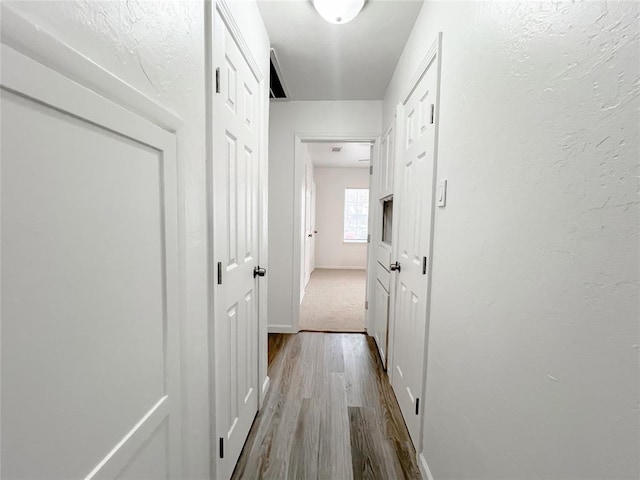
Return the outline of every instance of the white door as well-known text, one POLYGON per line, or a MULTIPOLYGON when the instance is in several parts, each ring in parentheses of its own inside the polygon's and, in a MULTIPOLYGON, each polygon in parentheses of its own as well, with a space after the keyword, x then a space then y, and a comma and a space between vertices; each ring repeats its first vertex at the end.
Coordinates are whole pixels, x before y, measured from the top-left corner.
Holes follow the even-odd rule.
POLYGON ((312 235, 310 245, 310 254, 309 256, 310 272, 309 276, 315 269, 315 260, 316 238, 316 183, 312 181, 311 188, 311 211, 310 215, 311 221, 311 225, 310 234, 312 235))
MULTIPOLYGON (((0 108, 2 134, 1 157, 1 386, 1 473, 3 478, 180 478, 181 470, 178 287, 177 181, 176 136, 108 99, 105 91, 97 93, 2 44, 0 108)), ((72 52, 57 50, 58 54, 77 60, 72 52)), ((129 90, 129 99, 141 98, 137 92, 129 90)), ((120 83, 120 94, 128 88, 120 83)))
POLYGON ((214 68, 219 69, 219 93, 214 93, 213 126, 214 143, 213 150, 214 219, 214 256, 216 268, 214 335, 215 344, 216 439, 217 479, 230 478, 258 408, 258 285, 261 277, 254 277, 254 271, 258 266, 258 246, 259 140, 261 125, 259 112, 260 84, 221 17, 216 10, 214 29, 214 68))
POLYGON ((415 447, 419 448, 419 440, 422 408, 420 402, 423 389, 425 367, 424 356, 426 343, 429 276, 428 264, 431 244, 433 189, 434 179, 435 113, 437 78, 437 63, 433 61, 401 110, 402 135, 397 168, 395 192, 399 194, 400 200, 398 238, 394 249, 400 270, 396 270, 396 284, 394 346, 392 384, 415 447))
POLYGON ((304 256, 304 282, 303 286, 305 289, 308 284, 312 270, 312 265, 313 235, 313 222, 312 217, 313 213, 313 188, 312 171, 307 163, 305 166, 304 203, 304 256))
POLYGON ((383 365, 387 369, 388 353, 389 329, 391 315, 390 294, 395 284, 394 279, 389 272, 392 249, 391 234, 393 223, 393 216, 391 211, 393 204, 393 170, 395 155, 395 116, 392 123, 382 138, 381 145, 380 162, 378 183, 379 213, 376 222, 372 223, 377 230, 375 237, 377 242, 375 249, 377 262, 376 267, 376 284, 374 296, 374 336, 383 365))

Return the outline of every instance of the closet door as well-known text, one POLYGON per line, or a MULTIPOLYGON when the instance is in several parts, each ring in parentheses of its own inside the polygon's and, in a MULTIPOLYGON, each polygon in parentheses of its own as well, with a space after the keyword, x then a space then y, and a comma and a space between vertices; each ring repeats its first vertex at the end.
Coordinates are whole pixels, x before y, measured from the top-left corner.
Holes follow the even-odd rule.
POLYGON ((431 61, 421 78, 399 110, 398 117, 402 123, 402 135, 398 151, 395 190, 399 197, 398 235, 394 242, 395 260, 391 269, 396 274, 395 301, 394 342, 392 384, 416 450, 420 448, 420 429, 423 409, 420 401, 423 391, 426 367, 425 358, 428 323, 428 299, 430 276, 430 255, 431 249, 434 189, 436 124, 435 115, 437 84, 437 61, 431 61))
POLYGON ((76 82, 3 44, 1 58, 2 73, 0 94, 2 139, 1 154, 1 419, 1 476, 5 478, 175 478, 181 477, 180 403, 178 353, 178 276, 176 137, 167 131, 76 82))

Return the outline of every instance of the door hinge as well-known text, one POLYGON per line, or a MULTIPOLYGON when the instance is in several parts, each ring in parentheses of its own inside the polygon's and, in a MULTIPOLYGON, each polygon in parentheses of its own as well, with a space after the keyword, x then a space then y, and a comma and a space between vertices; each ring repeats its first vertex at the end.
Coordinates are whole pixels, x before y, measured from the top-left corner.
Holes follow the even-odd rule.
POLYGON ((220 93, 220 68, 218 67, 215 72, 215 85, 216 93, 220 93))
POLYGON ((368 305, 369 305, 367 300, 366 302, 365 300, 365 309, 368 309, 368 305))
POLYGON ((416 402, 415 413, 417 415, 419 415, 419 407, 420 399, 418 398, 416 398, 416 402))
POLYGON ((224 457, 224 439, 225 438, 221 437, 219 439, 219 454, 221 459, 225 458, 224 457))
POLYGON ((369 169, 369 174, 372 175, 373 173, 373 165, 371 165, 369 169))
POLYGON ((368 234, 367 237, 367 243, 370 243, 371 241, 371 234, 368 234))
POLYGON ((432 124, 434 123, 435 111, 435 105, 433 104, 431 104, 431 108, 430 123, 432 124))
POLYGON ((423 257, 422 274, 425 275, 426 275, 427 271, 427 257, 425 256, 423 257))
POLYGON ((217 283, 218 285, 222 285, 222 264, 223 263, 219 262, 217 264, 217 283))

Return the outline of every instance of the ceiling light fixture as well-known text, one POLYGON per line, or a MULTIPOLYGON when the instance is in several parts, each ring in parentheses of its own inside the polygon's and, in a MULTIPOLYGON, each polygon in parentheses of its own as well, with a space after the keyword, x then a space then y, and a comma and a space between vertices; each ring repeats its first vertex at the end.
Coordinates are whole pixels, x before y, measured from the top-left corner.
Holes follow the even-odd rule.
POLYGON ((323 18, 327 21, 334 24, 342 24, 347 23, 354 19, 357 16, 364 6, 365 0, 312 0, 314 7, 323 18))

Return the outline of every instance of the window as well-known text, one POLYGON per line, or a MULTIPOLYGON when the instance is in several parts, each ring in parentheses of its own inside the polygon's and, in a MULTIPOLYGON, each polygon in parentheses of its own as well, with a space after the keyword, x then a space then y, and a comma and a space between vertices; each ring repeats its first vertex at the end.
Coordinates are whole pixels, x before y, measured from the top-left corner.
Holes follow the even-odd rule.
POLYGON ((367 241, 368 225, 369 189, 364 189, 346 188, 345 193, 344 224, 344 242, 355 243, 363 243, 367 241))

